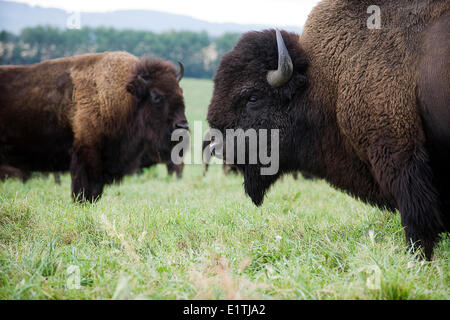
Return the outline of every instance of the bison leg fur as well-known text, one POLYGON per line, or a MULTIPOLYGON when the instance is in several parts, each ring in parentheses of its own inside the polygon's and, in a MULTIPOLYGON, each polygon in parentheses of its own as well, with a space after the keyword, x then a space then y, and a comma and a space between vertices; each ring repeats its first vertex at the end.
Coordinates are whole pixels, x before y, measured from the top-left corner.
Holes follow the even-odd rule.
POLYGON ((433 177, 427 153, 422 148, 416 148, 410 157, 404 157, 403 165, 394 170, 388 166, 384 166, 382 159, 372 159, 372 165, 379 183, 390 191, 397 203, 401 216, 401 220, 405 233, 408 245, 415 247, 422 247, 427 260, 431 260, 434 246, 439 238, 439 234, 444 231, 439 195, 433 183, 433 177))
POLYGON ((176 173, 176 177, 179 179, 183 178, 182 177, 182 173, 184 165, 184 164, 175 165, 174 163, 170 162, 166 164, 166 166, 168 171, 168 175, 171 176, 174 174, 172 173, 176 173))
POLYGON ((55 183, 58 185, 62 184, 61 183, 60 173, 56 172, 54 173, 53 174, 55 183))
POLYGON ((104 184, 101 173, 100 157, 96 150, 79 148, 75 150, 72 154, 71 164, 70 168, 72 180, 72 196, 74 201, 81 202, 87 201, 92 202, 98 200, 102 193, 104 184))
POLYGON ((175 167, 175 168, 177 179, 181 179, 182 178, 182 174, 184 167, 184 163, 176 166, 175 167))

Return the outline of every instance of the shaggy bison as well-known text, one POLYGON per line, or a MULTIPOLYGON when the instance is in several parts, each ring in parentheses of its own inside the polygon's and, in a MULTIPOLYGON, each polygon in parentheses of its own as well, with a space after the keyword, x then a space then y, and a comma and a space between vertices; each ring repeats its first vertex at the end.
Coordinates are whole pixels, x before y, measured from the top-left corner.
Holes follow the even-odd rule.
POLYGON ((309 16, 302 35, 271 30, 260 32, 250 32, 242 36, 233 50, 223 57, 214 80, 215 88, 208 112, 209 125, 226 135, 226 129, 279 129, 279 172, 274 175, 260 175, 261 163, 241 165, 245 179, 245 190, 256 205, 261 205, 266 191, 282 174, 296 170, 304 170, 369 203, 390 209, 399 209, 407 241, 421 245, 427 258, 431 260, 433 247, 440 233, 449 230, 450 200, 450 51, 450 4, 449 0, 437 1, 378 1, 381 13, 381 29, 368 29, 366 23, 368 18, 367 9, 372 1, 325 0, 315 7, 309 16))
POLYGON ((170 135, 174 129, 186 126, 185 108, 182 91, 178 83, 182 76, 182 69, 178 72, 173 64, 162 60, 145 58, 140 60, 133 55, 123 52, 98 53, 48 61, 29 66, 0 66, 0 166, 27 171, 55 172, 70 170, 72 178, 72 195, 74 199, 93 201, 101 196, 104 186, 137 169, 143 151, 161 154, 171 151, 170 135))

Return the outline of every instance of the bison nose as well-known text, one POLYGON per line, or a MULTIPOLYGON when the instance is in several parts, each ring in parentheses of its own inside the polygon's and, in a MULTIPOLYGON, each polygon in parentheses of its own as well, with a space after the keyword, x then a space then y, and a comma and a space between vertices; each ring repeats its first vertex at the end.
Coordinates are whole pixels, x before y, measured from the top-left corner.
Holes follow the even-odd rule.
POLYGON ((178 129, 182 129, 189 130, 189 124, 186 122, 182 123, 178 123, 174 126, 178 129))

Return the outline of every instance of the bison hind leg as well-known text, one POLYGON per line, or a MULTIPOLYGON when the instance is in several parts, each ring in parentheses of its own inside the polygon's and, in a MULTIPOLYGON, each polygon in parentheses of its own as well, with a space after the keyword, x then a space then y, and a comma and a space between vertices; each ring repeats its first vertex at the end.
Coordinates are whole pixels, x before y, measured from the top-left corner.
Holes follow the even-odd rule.
POLYGON ((54 172, 53 174, 55 183, 58 185, 62 184, 61 183, 60 173, 58 172, 54 172))
POLYGON ((374 174, 378 182, 383 189, 389 192, 396 202, 401 215, 401 222, 404 229, 406 238, 408 245, 414 244, 414 247, 419 247, 423 248, 426 259, 431 260, 434 246, 439 239, 440 233, 444 231, 443 216, 441 210, 441 205, 438 191, 434 184, 433 175, 428 154, 423 147, 416 146, 406 153, 396 153, 395 159, 393 153, 386 148, 377 148, 371 155, 371 162, 374 174))
POLYGON ((433 183, 432 171, 430 167, 427 153, 423 150, 419 148, 408 160, 398 176, 393 182, 394 193, 401 214, 401 218, 408 244, 414 244, 423 248, 426 259, 431 261, 434 245, 439 239, 439 234, 444 231, 443 219, 440 202, 439 195, 433 183))
POLYGON ((95 161, 91 162, 86 161, 86 156, 79 152, 75 151, 72 153, 71 168, 70 166, 72 181, 72 197, 75 202, 84 202, 86 201, 93 202, 99 199, 103 191, 104 182, 98 167, 94 166, 95 161))
POLYGON ((175 164, 170 161, 166 165, 168 171, 168 175, 171 176, 175 173, 177 178, 180 179, 182 178, 182 174, 184 167, 184 163, 179 164, 175 164))

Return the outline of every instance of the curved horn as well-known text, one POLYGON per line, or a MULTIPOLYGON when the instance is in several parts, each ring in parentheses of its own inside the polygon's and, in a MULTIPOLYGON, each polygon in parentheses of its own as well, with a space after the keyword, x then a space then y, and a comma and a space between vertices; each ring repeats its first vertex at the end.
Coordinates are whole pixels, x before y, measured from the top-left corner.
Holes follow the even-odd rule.
POLYGON ((277 28, 276 33, 278 52, 278 69, 276 70, 269 71, 267 75, 267 82, 273 87, 280 87, 290 80, 293 72, 293 66, 291 58, 283 40, 282 36, 279 30, 277 28))
POLYGON ((184 66, 182 62, 178 61, 179 66, 180 68, 177 75, 177 81, 180 82, 184 75, 184 66))

